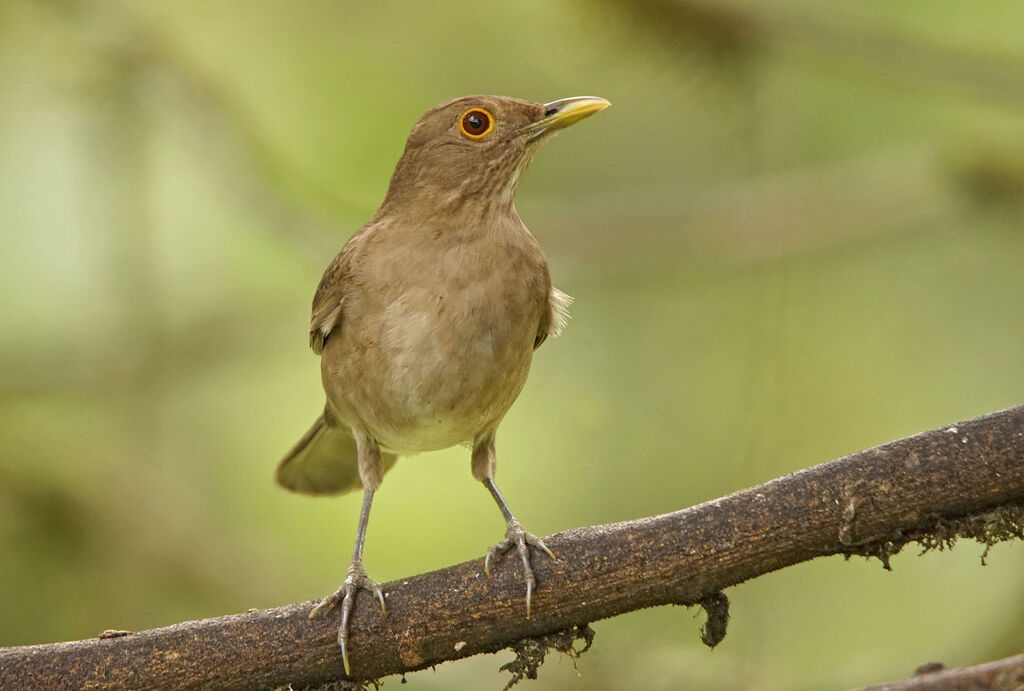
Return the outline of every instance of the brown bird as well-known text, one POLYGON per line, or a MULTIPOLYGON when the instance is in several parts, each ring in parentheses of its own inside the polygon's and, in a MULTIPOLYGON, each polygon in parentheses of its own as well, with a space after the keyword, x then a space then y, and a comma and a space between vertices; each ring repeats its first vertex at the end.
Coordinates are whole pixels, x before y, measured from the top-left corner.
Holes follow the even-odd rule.
POLYGON ((338 637, 347 674, 350 617, 359 588, 373 592, 386 613, 384 593, 363 569, 362 554, 373 495, 396 457, 472 443, 472 475, 487 487, 506 520, 505 540, 489 549, 484 564, 489 576, 492 558, 516 547, 521 558, 526 586, 526 617, 535 583, 528 545, 555 556, 517 521, 495 484, 495 433, 525 383, 534 350, 564 327, 571 298, 552 286, 546 257, 514 208, 514 195, 521 175, 544 141, 557 131, 607 107, 609 102, 597 97, 574 97, 543 104, 497 96, 472 96, 452 100, 428 110, 413 127, 380 209, 345 245, 323 275, 313 299, 309 344, 321 358, 322 381, 328 399, 323 413, 279 465, 275 478, 287 489, 312 494, 338 494, 362 487, 364 491, 353 556, 342 586, 313 609, 311 617, 341 602, 342 616, 338 637))

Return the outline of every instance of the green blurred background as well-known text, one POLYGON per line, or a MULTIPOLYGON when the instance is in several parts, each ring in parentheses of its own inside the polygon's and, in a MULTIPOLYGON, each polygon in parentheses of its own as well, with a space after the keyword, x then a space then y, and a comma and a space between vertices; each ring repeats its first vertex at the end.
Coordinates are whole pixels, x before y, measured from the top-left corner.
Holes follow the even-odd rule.
MULTIPOLYGON (((0 13, 0 645, 90 637, 107 628, 142 629, 322 596, 341 582, 354 535, 359 498, 310 499, 275 488, 271 471, 323 406, 317 358, 307 350, 308 305, 319 275, 346 238, 374 213, 412 122, 435 102, 470 93, 498 93, 543 101, 585 93, 607 97, 615 106, 549 143, 520 186, 519 211, 547 251, 556 283, 577 298, 569 330, 539 351, 527 388, 502 427, 498 448, 500 484, 522 521, 537 534, 671 511, 882 442, 1024 402, 1024 3, 866 2, 645 0, 641 2, 223 2, 135 0, 4 0, 0 13)), ((906 676, 921 662, 974 663, 1024 649, 1024 545, 999 545, 981 568, 981 547, 964 544, 952 553, 899 556, 890 574, 874 562, 821 559, 733 588, 731 633, 714 652, 699 644, 697 612, 663 607, 597 623, 596 645, 578 663, 553 655, 529 689, 806 689, 847 687, 906 676)), ((378 493, 366 552, 369 573, 382 582, 481 556, 502 534, 501 516, 471 474, 464 448, 403 460, 378 493)), ((415 689, 500 688, 503 652, 409 676, 415 689)))

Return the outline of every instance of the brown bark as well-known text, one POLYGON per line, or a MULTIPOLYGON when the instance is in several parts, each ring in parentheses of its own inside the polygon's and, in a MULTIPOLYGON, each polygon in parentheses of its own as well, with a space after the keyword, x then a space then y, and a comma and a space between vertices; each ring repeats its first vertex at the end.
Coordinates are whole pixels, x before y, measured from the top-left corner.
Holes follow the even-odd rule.
MULTIPOLYGON (((504 648, 521 639, 545 635, 652 605, 704 603, 712 615, 704 637, 711 644, 724 636, 724 600, 717 591, 765 573, 815 557, 836 554, 862 554, 887 559, 910 540, 940 550, 958 537, 972 537, 986 543, 1020 536, 1024 501, 1024 405, 880 446, 678 512, 607 525, 579 528, 544 538, 560 559, 535 559, 538 582, 531 619, 525 619, 521 576, 514 553, 496 562, 491 581, 484 577, 482 559, 385 584, 389 613, 383 618, 371 594, 360 593, 352 625, 351 656, 354 679, 367 680, 504 648)), ((129 635, 0 650, 0 688, 83 687, 130 687, 135 689, 246 688, 292 684, 296 687, 344 678, 336 642, 337 616, 308 620, 311 601, 266 610, 179 624, 129 635)))
POLYGON ((940 665, 923 665, 911 678, 866 688, 862 691, 1018 691, 1024 688, 1024 654, 963 668, 944 668, 940 665))

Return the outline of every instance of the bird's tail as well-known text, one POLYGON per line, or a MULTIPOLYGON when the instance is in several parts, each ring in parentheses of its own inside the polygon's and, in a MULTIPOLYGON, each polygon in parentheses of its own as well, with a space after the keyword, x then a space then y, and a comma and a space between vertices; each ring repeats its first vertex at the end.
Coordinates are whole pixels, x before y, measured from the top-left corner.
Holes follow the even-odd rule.
MULTIPOLYGON (((358 469, 356 443, 348 427, 329 425, 325 422, 324 415, 320 415, 314 424, 285 456, 278 465, 275 476, 278 483, 289 490, 313 495, 345 493, 362 487, 358 469)), ((383 471, 388 470, 398 460, 394 454, 382 453, 383 471)))

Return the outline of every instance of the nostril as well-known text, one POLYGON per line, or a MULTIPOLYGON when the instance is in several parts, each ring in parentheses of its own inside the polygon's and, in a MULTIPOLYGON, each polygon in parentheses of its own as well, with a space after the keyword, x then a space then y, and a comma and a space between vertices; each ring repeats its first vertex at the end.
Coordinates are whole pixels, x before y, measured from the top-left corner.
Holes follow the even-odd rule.
POLYGON ((549 117, 552 116, 558 112, 558 108, 554 107, 547 109, 545 113, 545 117, 549 117))

